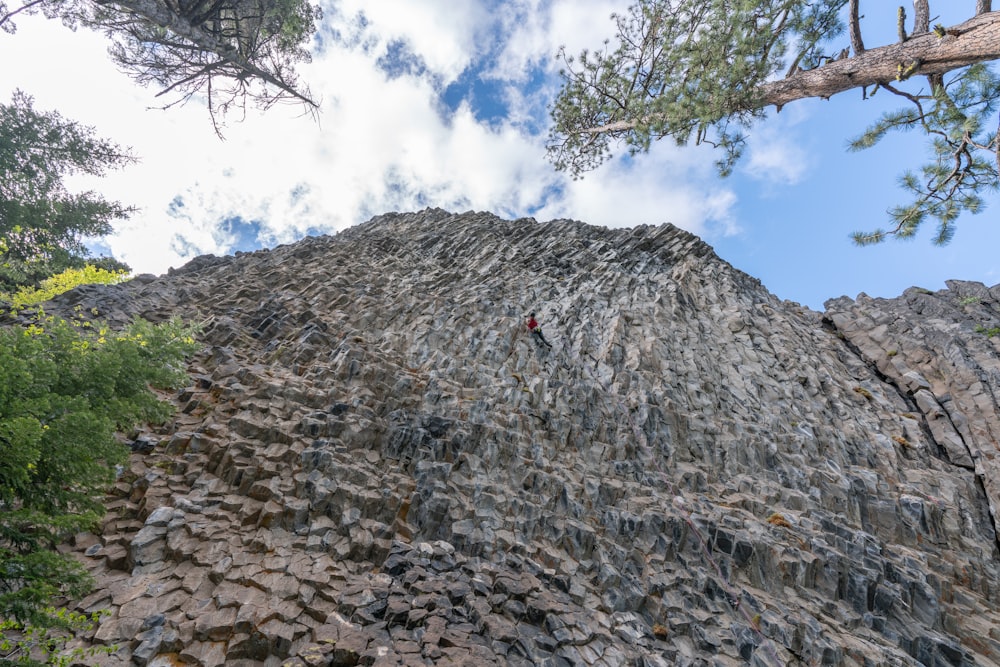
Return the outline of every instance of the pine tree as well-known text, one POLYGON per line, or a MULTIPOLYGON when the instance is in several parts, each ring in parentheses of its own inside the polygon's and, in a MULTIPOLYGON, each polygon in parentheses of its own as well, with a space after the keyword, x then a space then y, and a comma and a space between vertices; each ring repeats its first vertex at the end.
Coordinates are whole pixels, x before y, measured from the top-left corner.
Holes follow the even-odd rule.
MULTIPOLYGON (((564 53, 564 83, 552 110, 554 124, 547 151, 556 167, 578 177, 610 158, 612 142, 623 143, 632 154, 648 151, 653 141, 669 137, 680 143, 708 143, 722 151, 716 166, 727 176, 743 153, 747 133, 768 109, 811 97, 825 97, 858 88, 865 99, 881 89, 902 99, 905 108, 880 118, 851 144, 855 151, 872 146, 893 130, 917 130, 926 136, 930 153, 928 163, 903 175, 902 184, 913 200, 891 211, 891 229, 854 234, 859 244, 912 236, 928 217, 938 220, 937 244, 950 241, 958 213, 981 211, 983 192, 997 188, 999 142, 992 126, 1000 97, 1000 80, 985 64, 1000 57, 1000 12, 992 12, 989 0, 978 0, 974 17, 954 27, 931 26, 928 0, 915 0, 913 28, 907 32, 905 11, 900 7, 897 43, 866 49, 860 29, 860 0, 640 0, 625 13, 613 17, 619 34, 603 51, 584 51, 577 59, 564 53)), ((884 3, 872 2, 869 11, 885 11, 884 3)))
POLYGON ((197 98, 205 100, 213 124, 219 136, 226 114, 245 110, 248 100, 263 109, 285 100, 302 103, 311 111, 319 107, 307 88, 299 83, 294 67, 311 59, 307 47, 322 11, 307 0, 31 0, 15 8, 0 0, 0 29, 14 33, 16 15, 41 12, 74 27, 82 25, 105 33, 111 42, 110 52, 114 61, 140 84, 158 86, 166 108, 197 98))
MULTIPOLYGON (((105 236, 112 231, 112 223, 129 215, 133 209, 118 202, 109 201, 94 192, 74 193, 67 189, 63 178, 74 173, 100 175, 135 162, 135 158, 125 149, 95 136, 93 129, 65 119, 58 112, 36 112, 31 98, 16 90, 9 105, 0 104, 0 292, 8 292, 23 286, 36 286, 41 280, 70 268, 80 268, 93 259, 84 243, 84 238, 105 236)), ((109 270, 128 269, 124 264, 106 259, 101 262, 109 270)))

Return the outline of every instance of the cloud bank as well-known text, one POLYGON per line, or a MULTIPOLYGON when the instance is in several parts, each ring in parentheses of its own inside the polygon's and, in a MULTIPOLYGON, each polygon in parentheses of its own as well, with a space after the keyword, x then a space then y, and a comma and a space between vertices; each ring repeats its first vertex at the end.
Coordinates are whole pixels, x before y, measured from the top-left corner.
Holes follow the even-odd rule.
MULTIPOLYGON (((142 209, 106 242, 111 252, 140 272, 160 273, 201 253, 220 254, 291 241, 307 234, 334 232, 383 212, 436 206, 453 210, 490 210, 509 217, 574 218, 611 227, 672 222, 701 235, 735 232, 735 194, 713 176, 711 153, 658 143, 641 162, 619 157, 578 182, 554 171, 545 159, 547 107, 558 89, 558 47, 574 52, 600 44, 613 28, 607 17, 626 3, 595 0, 583 10, 576 0, 366 2, 345 0, 328 5, 314 48, 314 61, 299 72, 324 105, 316 121, 294 106, 277 107, 226 126, 226 141, 216 139, 204 108, 195 103, 167 111, 157 111, 156 90, 141 88, 114 69, 106 55, 107 41, 88 31, 69 32, 56 22, 34 17, 22 21, 17 35, 0 37, 0 61, 25 64, 0 70, 0 93, 18 87, 35 96, 37 109, 59 109, 64 116, 96 127, 101 135, 133 148, 142 164, 95 181, 82 179, 77 183, 142 209)), ((760 150, 754 159, 781 180, 795 177, 780 169, 782 156, 760 150)))

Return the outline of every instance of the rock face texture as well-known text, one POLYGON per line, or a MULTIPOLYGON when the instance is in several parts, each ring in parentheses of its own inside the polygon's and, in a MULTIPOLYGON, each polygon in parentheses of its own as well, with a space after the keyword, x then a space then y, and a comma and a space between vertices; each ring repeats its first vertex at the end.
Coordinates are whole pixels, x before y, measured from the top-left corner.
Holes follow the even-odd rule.
POLYGON ((77 289, 47 308, 97 307, 107 319, 182 317, 203 324, 204 352, 191 362, 191 386, 172 397, 179 409, 172 423, 133 436, 134 455, 111 496, 101 534, 77 536, 71 547, 98 578, 99 588, 76 607, 111 612, 82 643, 118 645, 102 665, 779 665, 1000 665, 1000 452, 1000 335, 1000 288, 959 282, 934 295, 913 288, 897 300, 833 299, 823 315, 773 297, 759 282, 724 263, 700 239, 668 225, 614 231, 569 221, 505 221, 488 214, 430 211, 382 216, 342 233, 238 257, 202 257, 163 277, 144 276, 120 286, 77 289), (552 347, 539 344, 523 324, 534 310, 552 347))

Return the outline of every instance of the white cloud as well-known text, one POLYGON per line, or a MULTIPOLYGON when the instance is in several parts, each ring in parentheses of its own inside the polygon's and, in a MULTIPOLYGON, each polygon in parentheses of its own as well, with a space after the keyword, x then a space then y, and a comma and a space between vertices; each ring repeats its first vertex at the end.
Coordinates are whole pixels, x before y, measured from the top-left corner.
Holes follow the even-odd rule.
POLYGON ((397 39, 407 42, 432 72, 442 77, 445 85, 455 80, 481 51, 479 47, 481 29, 488 21, 488 12, 479 2, 455 2, 451 0, 409 0, 405 2, 370 2, 363 0, 341 0, 338 10, 349 16, 363 13, 370 22, 370 31, 377 36, 382 45, 397 39))
POLYGON ((569 54, 576 54, 585 49, 593 50, 599 48, 605 40, 615 38, 616 27, 611 18, 611 14, 624 12, 632 2, 620 0, 589 0, 586 4, 572 0, 557 0, 552 3, 551 14, 551 39, 554 44, 565 46, 569 54))
POLYGON ((683 151, 672 145, 661 142, 639 160, 615 159, 580 180, 567 183, 564 196, 539 211, 537 218, 567 217, 610 227, 627 227, 642 224, 655 225, 668 222, 701 236, 734 234, 739 231, 733 212, 737 197, 732 190, 710 177, 712 156, 709 151, 683 151))
POLYGON ((576 183, 555 172, 544 158, 544 136, 537 131, 557 82, 551 77, 527 93, 519 86, 529 68, 552 57, 561 42, 572 52, 599 43, 614 30, 607 16, 623 2, 592 2, 582 12, 578 1, 519 0, 504 4, 492 15, 484 3, 439 1, 366 3, 347 0, 327 13, 324 33, 357 34, 356 13, 363 10, 368 21, 362 41, 325 41, 323 52, 299 74, 324 104, 317 122, 301 115, 301 107, 278 106, 263 114, 250 110, 245 121, 228 124, 225 142, 215 137, 205 108, 194 103, 165 112, 146 110, 157 103, 153 91, 139 88, 109 63, 104 37, 85 31, 70 33, 56 22, 25 18, 18 35, 0 37, 0 62, 26 62, 25 67, 0 69, 0 94, 18 85, 36 96, 38 109, 57 108, 68 118, 97 126, 98 134, 134 148, 142 163, 95 181, 79 181, 113 199, 135 204, 143 210, 108 240, 111 251, 138 271, 160 273, 200 252, 227 253, 234 240, 218 224, 235 216, 259 225, 265 243, 289 242, 311 231, 333 232, 382 212, 437 206, 454 210, 490 210, 506 216, 571 217, 598 224, 618 226, 669 221, 699 233, 709 228, 731 231, 734 194, 704 185, 714 181, 705 155, 659 144, 641 163, 617 160, 576 183), (503 77, 511 114, 499 121, 480 123, 467 103, 448 111, 440 101, 441 88, 487 52, 497 59, 489 76, 503 77), (431 72, 390 78, 377 63, 393 40, 404 40, 431 72), (490 33, 508 25, 510 35, 490 33), (185 206, 170 208, 177 197, 185 206))
POLYGON ((504 46, 493 75, 519 82, 531 68, 539 64, 547 65, 557 72, 561 64, 556 57, 560 48, 565 48, 568 55, 576 56, 583 50, 600 48, 605 40, 614 37, 615 27, 610 18, 612 13, 623 11, 629 3, 618 0, 520 0, 505 4, 508 13, 505 23, 510 32, 504 37, 504 46))
POLYGON ((806 149, 799 128, 809 117, 809 103, 800 103, 789 107, 780 114, 772 114, 765 120, 757 124, 750 135, 746 160, 740 169, 754 178, 772 185, 793 185, 800 182, 813 166, 813 161, 806 149))
POLYGON ((807 155, 798 144, 778 134, 772 134, 768 136, 759 136, 751 146, 747 163, 744 169, 747 173, 757 179, 790 185, 799 182, 803 177, 808 167, 807 155))

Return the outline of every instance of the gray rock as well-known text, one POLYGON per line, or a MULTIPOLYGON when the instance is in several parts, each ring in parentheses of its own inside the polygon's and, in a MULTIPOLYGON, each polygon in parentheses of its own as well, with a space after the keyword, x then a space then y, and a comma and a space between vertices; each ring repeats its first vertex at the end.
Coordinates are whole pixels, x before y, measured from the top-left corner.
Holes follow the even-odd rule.
POLYGON ((758 281, 731 268, 697 238, 669 225, 613 231, 570 221, 505 221, 488 214, 432 211, 385 215, 339 234, 236 257, 199 259, 166 276, 70 294, 51 308, 95 307, 113 324, 137 315, 204 322, 205 349, 190 362, 192 385, 175 394, 175 419, 132 438, 165 446, 134 454, 113 493, 101 534, 76 546, 102 589, 80 607, 109 606, 111 613, 83 643, 127 642, 135 664, 357 664, 596 665, 1000 664, 998 551, 1000 344, 983 332, 1000 325, 1000 288, 955 282, 936 294, 909 289, 900 299, 835 298, 822 315, 772 296, 758 281), (523 325, 535 310, 553 347, 539 347, 523 325))

